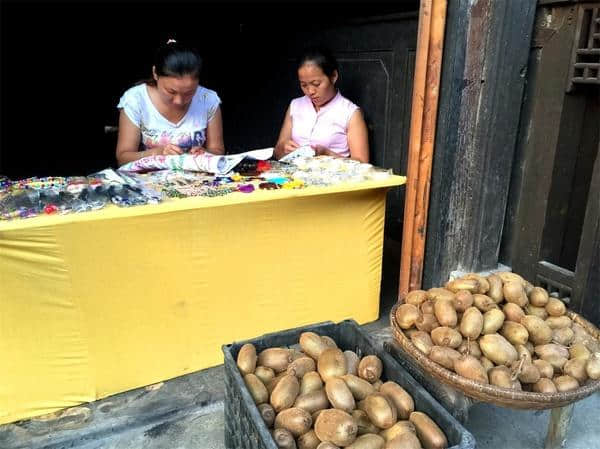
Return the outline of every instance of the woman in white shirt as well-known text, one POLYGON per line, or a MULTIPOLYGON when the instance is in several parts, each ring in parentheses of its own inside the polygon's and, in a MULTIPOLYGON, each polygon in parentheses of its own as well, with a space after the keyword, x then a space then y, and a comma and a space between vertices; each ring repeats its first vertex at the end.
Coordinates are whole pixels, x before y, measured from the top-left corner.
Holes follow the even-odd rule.
POLYGON ((152 79, 127 90, 121 98, 117 107, 120 109, 119 130, 115 157, 120 165, 151 155, 175 155, 187 152, 195 154, 207 151, 216 154, 224 154, 224 147, 220 99, 215 92, 199 85, 199 76, 201 68, 201 59, 195 50, 174 40, 170 40, 158 49, 152 69, 152 79))

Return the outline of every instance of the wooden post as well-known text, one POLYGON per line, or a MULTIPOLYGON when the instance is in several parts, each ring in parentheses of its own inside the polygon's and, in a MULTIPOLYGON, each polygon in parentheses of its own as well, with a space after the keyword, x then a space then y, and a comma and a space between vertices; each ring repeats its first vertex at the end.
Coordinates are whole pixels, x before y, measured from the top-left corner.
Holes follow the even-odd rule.
POLYGON ((559 449, 564 447, 570 422, 573 414, 574 402, 566 406, 552 409, 551 412, 547 436, 545 443, 545 449, 559 449))
POLYGON ((409 151, 407 165, 407 176, 401 257, 399 287, 399 298, 403 298, 408 293, 410 277, 410 266, 412 259, 412 250, 414 226, 414 215, 417 191, 417 184, 418 168, 424 107, 425 89, 427 69, 427 60, 429 48, 429 39, 431 20, 432 0, 422 0, 420 5, 417 44, 417 51, 415 65, 411 114, 411 124, 409 142, 409 151))
POLYGON ((508 1, 480 0, 457 0, 448 3, 441 86, 431 187, 423 286, 427 288, 445 284, 452 271, 480 271, 496 268, 502 237, 523 94, 526 78, 531 37, 536 8, 536 0, 508 1))
POLYGON ((419 288, 422 278, 431 168, 437 116, 437 110, 447 2, 446 0, 422 0, 420 9, 415 72, 413 92, 405 206, 399 289, 399 297, 403 298, 409 290, 419 288))
POLYGON ((409 291, 420 288, 422 279, 423 271, 426 232, 429 202, 430 182, 431 176, 437 117, 444 35, 447 1, 443 0, 434 0, 429 45, 423 125, 421 139, 421 148, 419 156, 419 169, 417 183, 417 191, 412 238, 413 242, 411 256, 409 291))

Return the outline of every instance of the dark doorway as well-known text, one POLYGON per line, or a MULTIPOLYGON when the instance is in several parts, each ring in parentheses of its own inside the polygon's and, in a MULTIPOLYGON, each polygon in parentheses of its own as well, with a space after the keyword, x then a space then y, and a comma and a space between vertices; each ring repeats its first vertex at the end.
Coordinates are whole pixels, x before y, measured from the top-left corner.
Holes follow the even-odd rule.
MULTIPOLYGON (((149 77, 154 49, 171 37, 195 43, 205 62, 200 84, 216 91, 222 99, 226 151, 233 153, 274 145, 287 107, 292 99, 301 95, 293 62, 303 45, 326 44, 340 61, 340 91, 362 108, 368 123, 372 163, 393 169, 395 174, 405 174, 419 2, 414 0, 381 3, 295 3, 113 2, 47 2, 5 1, 1 3, 1 66, 0 173, 14 179, 36 176, 61 176, 89 174, 107 167, 117 167, 114 155, 116 133, 105 132, 105 127, 116 127, 118 119, 117 104, 122 93, 136 82, 149 77)), ((395 188, 388 195, 384 260, 384 289, 394 301, 397 290, 405 188, 395 188)))

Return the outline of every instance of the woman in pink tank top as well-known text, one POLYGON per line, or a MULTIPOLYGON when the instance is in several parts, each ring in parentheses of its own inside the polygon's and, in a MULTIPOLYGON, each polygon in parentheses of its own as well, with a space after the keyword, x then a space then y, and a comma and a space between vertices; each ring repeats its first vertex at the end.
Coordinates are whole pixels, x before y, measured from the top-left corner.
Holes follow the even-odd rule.
POLYGON ((306 51, 299 60, 298 69, 298 77, 304 96, 293 100, 288 108, 275 149, 275 157, 278 159, 302 146, 311 146, 317 155, 327 155, 339 157, 348 157, 364 162, 369 161, 369 151, 367 127, 360 109, 354 103, 342 96, 335 86, 338 76, 337 61, 326 49, 313 48, 306 51))

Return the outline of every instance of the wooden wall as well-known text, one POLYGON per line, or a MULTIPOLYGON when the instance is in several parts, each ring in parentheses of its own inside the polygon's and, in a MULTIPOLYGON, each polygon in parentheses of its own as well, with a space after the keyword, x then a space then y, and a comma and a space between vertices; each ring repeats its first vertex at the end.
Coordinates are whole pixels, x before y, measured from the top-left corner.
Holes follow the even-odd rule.
POLYGON ((519 121, 527 70, 528 52, 535 12, 535 0, 513 2, 456 0, 449 2, 444 49, 441 88, 432 179, 423 285, 427 288, 444 284, 452 271, 480 271, 497 267, 519 121))
POLYGON ((531 46, 527 91, 522 113, 501 252, 501 261, 534 282, 545 284, 572 303, 572 309, 585 312, 585 317, 600 323, 600 302, 592 292, 594 287, 598 292, 598 208, 600 200, 597 177, 600 128, 600 84, 571 84, 573 52, 580 44, 581 29, 579 20, 583 9, 591 6, 600 7, 600 3, 543 1, 538 7, 534 35, 531 46))

